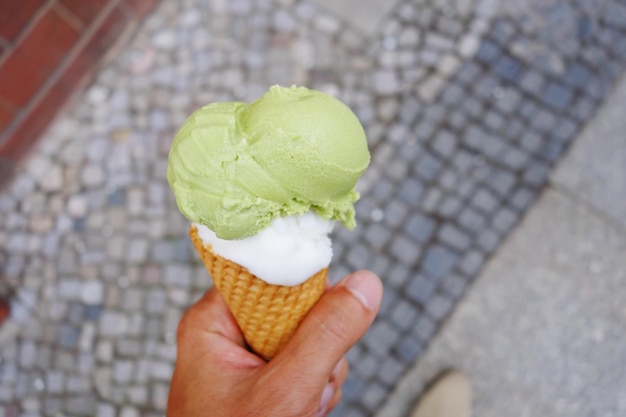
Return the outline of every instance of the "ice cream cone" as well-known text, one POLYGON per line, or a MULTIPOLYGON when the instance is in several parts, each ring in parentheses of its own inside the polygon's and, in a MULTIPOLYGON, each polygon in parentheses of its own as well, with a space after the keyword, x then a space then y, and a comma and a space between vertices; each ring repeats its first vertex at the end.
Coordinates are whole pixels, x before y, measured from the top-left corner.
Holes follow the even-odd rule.
POLYGON ((283 286, 269 284, 253 275, 244 267, 212 252, 210 245, 205 245, 198 235, 195 227, 191 226, 189 233, 192 241, 215 285, 223 297, 241 329, 246 341, 253 351, 268 360, 274 357, 293 334, 299 324, 323 293, 325 286, 328 268, 323 269, 297 286, 283 286))

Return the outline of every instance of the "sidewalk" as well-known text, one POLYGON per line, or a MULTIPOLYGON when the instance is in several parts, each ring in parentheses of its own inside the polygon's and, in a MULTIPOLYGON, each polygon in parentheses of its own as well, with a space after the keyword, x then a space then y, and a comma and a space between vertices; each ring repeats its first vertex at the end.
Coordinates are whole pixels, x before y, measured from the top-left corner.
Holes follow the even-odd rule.
MULTIPOLYGON (((176 351, 175 331, 182 312, 212 284, 187 237, 188 222, 179 214, 165 177, 168 150, 176 130, 191 111, 210 101, 255 100, 272 84, 302 84, 336 95, 353 109, 365 127, 373 163, 359 184, 362 196, 356 207, 358 227, 351 233, 337 227, 333 240, 332 281, 357 268, 370 268, 384 279, 385 294, 381 311, 371 329, 348 355, 352 371, 344 386, 344 398, 333 416, 360 417, 376 415, 415 363, 426 367, 432 342, 442 328, 447 335, 450 314, 471 304, 484 279, 472 286, 486 264, 527 262, 515 257, 491 259, 522 219, 530 225, 548 221, 527 212, 542 194, 536 209, 548 217, 552 204, 559 207, 558 216, 547 224, 566 249, 576 243, 556 221, 565 214, 584 225, 587 218, 574 204, 579 189, 618 219, 624 214, 620 193, 592 186, 589 178, 619 187, 616 177, 601 177, 599 169, 587 178, 584 159, 555 174, 552 188, 545 191, 552 168, 591 119, 623 71, 626 58, 626 4, 621 0, 594 2, 545 1, 441 0, 359 1, 359 22, 349 2, 321 0, 187 0, 161 2, 117 57, 105 67, 71 109, 55 121, 9 187, 0 194, 0 294, 11 299, 11 315, 0 328, 0 417, 17 415, 158 417, 163 414, 176 351)), ((560 277, 552 277, 529 294, 559 302, 567 294, 551 291, 560 277)), ((540 262, 550 237, 533 231, 528 249, 540 262)), ((578 153, 597 156, 600 168, 618 153, 596 154, 593 143, 578 153)), ((530 353, 542 354, 543 346, 528 340, 530 353)), ((606 239, 619 249, 619 239, 606 230, 606 239)), ((419 388, 398 403, 407 406, 419 388)), ((528 319, 518 334, 537 324, 528 319)))
POLYGON ((626 105, 626 79, 623 79, 592 123, 585 129, 551 177, 550 185, 522 223, 501 247, 425 354, 399 384, 377 415, 381 417, 406 416, 425 384, 443 369, 458 368, 467 373, 474 388, 474 415, 486 417, 507 416, 621 416, 626 414, 626 269, 626 181, 626 121, 623 116, 626 105))

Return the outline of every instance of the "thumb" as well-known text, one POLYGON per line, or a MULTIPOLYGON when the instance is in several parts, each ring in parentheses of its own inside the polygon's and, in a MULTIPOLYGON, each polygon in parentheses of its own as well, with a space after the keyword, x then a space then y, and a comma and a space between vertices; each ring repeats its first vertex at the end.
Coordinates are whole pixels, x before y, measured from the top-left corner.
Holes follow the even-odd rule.
POLYGON ((269 364, 286 373, 294 372, 306 380, 318 380, 322 384, 327 384, 329 376, 336 364, 367 330, 373 321, 379 308, 382 295, 382 284, 376 275, 368 271, 358 271, 349 275, 325 293, 307 315, 292 338, 269 364))

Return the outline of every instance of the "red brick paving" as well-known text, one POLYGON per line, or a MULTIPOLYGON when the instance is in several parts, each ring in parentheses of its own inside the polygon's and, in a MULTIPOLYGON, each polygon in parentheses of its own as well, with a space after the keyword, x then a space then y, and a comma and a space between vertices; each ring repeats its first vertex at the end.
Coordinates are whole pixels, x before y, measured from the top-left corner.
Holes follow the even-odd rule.
MULTIPOLYGON (((137 23, 153 9, 159 0, 0 0, 0 159, 14 166, 25 156, 76 89, 81 87, 97 68, 98 64, 119 38, 128 24, 137 23)), ((3 175, 0 181, 0 188, 10 180, 10 175, 3 175)))

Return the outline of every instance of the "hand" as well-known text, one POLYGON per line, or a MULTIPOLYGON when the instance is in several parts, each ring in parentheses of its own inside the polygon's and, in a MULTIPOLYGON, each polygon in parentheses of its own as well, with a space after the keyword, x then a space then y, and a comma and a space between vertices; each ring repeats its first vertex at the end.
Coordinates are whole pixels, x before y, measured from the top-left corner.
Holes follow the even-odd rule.
POLYGON ((382 294, 382 285, 375 275, 366 271, 359 271, 348 276, 333 287, 328 289, 307 315, 292 338, 269 363, 246 349, 242 334, 220 294, 213 288, 188 310, 180 322, 177 338, 178 355, 170 391, 167 413, 168 417, 225 417, 270 416, 275 417, 326 416, 341 398, 341 386, 348 373, 348 365, 344 355, 369 328, 378 310, 382 294))

